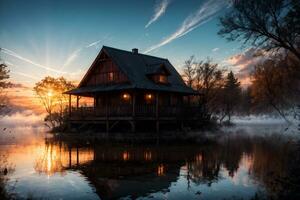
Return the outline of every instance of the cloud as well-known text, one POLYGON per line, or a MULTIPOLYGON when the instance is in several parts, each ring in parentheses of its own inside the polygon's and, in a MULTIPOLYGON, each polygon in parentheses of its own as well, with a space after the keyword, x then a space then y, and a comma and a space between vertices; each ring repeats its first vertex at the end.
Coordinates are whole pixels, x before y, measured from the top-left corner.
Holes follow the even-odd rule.
POLYGON ((42 65, 31 60, 22 56, 11 50, 5 48, 1 48, 1 51, 6 54, 14 57, 18 59, 31 64, 39 68, 47 70, 53 72, 60 74, 65 74, 68 73, 63 71, 57 70, 54 68, 43 65, 42 65))
POLYGON ((190 32, 196 28, 209 21, 220 11, 230 5, 228 1, 224 0, 208 0, 194 13, 190 15, 185 19, 180 27, 172 34, 163 40, 159 43, 148 48, 144 53, 148 53, 161 47, 173 41, 174 40, 183 36, 190 32))
POLYGON ((72 52, 67 58, 62 67, 62 69, 66 66, 67 66, 73 62, 78 56, 79 54, 82 50, 82 48, 81 48, 79 49, 78 49, 72 52))
POLYGON ((97 40, 99 41, 96 41, 87 45, 86 48, 93 47, 93 46, 97 46, 102 40, 97 40))
POLYGON ((21 127, 35 126, 39 126, 43 125, 43 120, 45 116, 44 114, 36 114, 29 110, 24 110, 24 111, 12 113, 13 114, 6 115, 1 117, 0 120, 1 127, 9 128, 18 127, 23 126, 21 127))
POLYGON ((220 48, 216 48, 212 49, 212 52, 215 52, 220 50, 220 48))
MULTIPOLYGON (((39 80, 39 78, 35 76, 21 72, 14 70, 15 71, 10 71, 11 74, 14 74, 26 77, 27 78, 29 78, 35 80, 39 80)), ((19 67, 7 61, 5 61, 5 65, 6 63, 8 66, 19 67)))
POLYGON ((85 46, 86 47, 79 48, 72 52, 67 58, 62 67, 62 69, 70 64, 79 56, 81 52, 85 49, 99 45, 99 43, 103 40, 98 40, 96 41, 91 43, 85 46))
POLYGON ((265 61, 268 56, 267 53, 257 49, 253 48, 250 48, 248 49, 242 53, 238 54, 235 55, 226 60, 226 63, 236 68, 238 72, 237 73, 237 77, 242 79, 246 78, 250 78, 249 77, 254 70, 255 66, 260 63, 264 61, 265 61))
POLYGON ((158 4, 158 2, 156 3, 154 13, 152 17, 149 22, 145 25, 145 28, 147 28, 153 23, 159 19, 165 12, 167 8, 170 3, 170 0, 161 0, 158 4))

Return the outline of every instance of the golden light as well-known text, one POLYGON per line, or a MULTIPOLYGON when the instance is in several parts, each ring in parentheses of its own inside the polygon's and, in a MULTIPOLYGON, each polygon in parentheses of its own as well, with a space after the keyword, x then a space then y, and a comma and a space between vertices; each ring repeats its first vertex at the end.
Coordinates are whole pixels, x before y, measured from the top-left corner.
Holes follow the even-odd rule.
POLYGON ((47 94, 48 97, 52 97, 53 95, 52 91, 50 89, 47 94))
POLYGON ((146 94, 146 99, 148 100, 152 100, 153 96, 152 94, 146 94))
POLYGON ((149 150, 149 152, 145 152, 144 154, 144 158, 146 161, 150 161, 152 158, 152 154, 149 150))
POLYGON ((129 160, 130 156, 129 152, 125 151, 124 153, 123 151, 123 160, 125 161, 129 160))
POLYGON ((165 175, 165 168, 163 164, 160 164, 157 169, 157 174, 158 176, 162 176, 165 175))
POLYGON ((124 93, 122 96, 123 99, 125 100, 129 100, 130 99, 130 95, 128 93, 124 93))

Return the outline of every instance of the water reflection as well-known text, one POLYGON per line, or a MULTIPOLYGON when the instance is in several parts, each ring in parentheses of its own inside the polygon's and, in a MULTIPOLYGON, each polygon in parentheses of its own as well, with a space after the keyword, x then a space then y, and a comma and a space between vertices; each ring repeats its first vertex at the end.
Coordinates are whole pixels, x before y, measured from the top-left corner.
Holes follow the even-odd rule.
MULTIPOLYGON (((222 137, 216 142, 204 145, 192 145, 188 144, 174 145, 133 145, 98 143, 91 141, 65 141, 55 138, 46 139, 42 144, 29 146, 30 151, 25 152, 18 158, 29 160, 29 157, 33 157, 32 162, 34 173, 38 174, 41 180, 43 176, 52 177, 66 177, 72 172, 80 172, 71 176, 84 176, 77 182, 73 183, 74 188, 81 189, 75 184, 87 184, 91 191, 98 195, 88 198, 114 199, 125 198, 139 198, 160 199, 164 198, 175 199, 198 199, 199 195, 205 199, 223 199, 240 198, 244 199, 263 198, 285 198, 284 194, 296 196, 299 188, 299 181, 295 176, 295 170, 299 168, 299 152, 295 142, 278 137, 235 136, 233 137, 222 137)), ((49 193, 47 197, 55 199, 59 197, 66 199, 73 196, 62 195, 66 192, 60 189, 54 179, 53 190, 58 190, 58 193, 49 193)), ((14 146, 10 156, 19 154, 21 150, 14 146)), ((32 176, 26 182, 34 182, 32 176)), ((22 165, 17 160, 16 165, 22 165)), ((24 188, 18 192, 24 192, 24 188)))
POLYGON ((46 141, 44 149, 39 149, 37 157, 35 161, 34 168, 36 172, 40 174, 43 173, 49 176, 55 173, 59 173, 63 175, 66 169, 72 168, 72 167, 81 165, 91 161, 94 159, 94 152, 92 148, 86 148, 72 147, 65 143, 59 142, 60 143, 46 141))

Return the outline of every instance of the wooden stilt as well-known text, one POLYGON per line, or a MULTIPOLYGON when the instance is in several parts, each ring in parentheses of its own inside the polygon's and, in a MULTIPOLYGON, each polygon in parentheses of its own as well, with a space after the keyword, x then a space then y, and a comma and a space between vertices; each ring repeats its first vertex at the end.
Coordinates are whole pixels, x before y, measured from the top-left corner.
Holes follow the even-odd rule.
POLYGON ((71 167, 72 163, 71 151, 71 147, 69 147, 69 167, 71 167))
POLYGON ((132 133, 135 133, 136 129, 136 124, 135 120, 132 120, 131 125, 131 129, 132 133))
POLYGON ((107 118, 106 123, 106 132, 108 135, 109 131, 109 122, 107 118))
POLYGON ((69 113, 69 117, 71 117, 71 94, 69 94, 69 109, 68 107, 69 113))
POLYGON ((135 111, 136 97, 135 92, 133 92, 132 95, 132 117, 133 119, 131 124, 132 128, 132 133, 135 133, 136 129, 135 113, 135 111))
POLYGON ((76 107, 78 110, 79 106, 79 96, 76 96, 76 107))
POLYGON ((76 163, 78 167, 79 164, 79 149, 80 148, 76 147, 77 152, 76 153, 76 163))
POLYGON ((156 99, 155 103, 156 109, 156 132, 159 133, 160 132, 159 125, 159 93, 156 93, 156 99))
POLYGON ((108 135, 109 131, 109 125, 108 114, 109 114, 108 111, 109 113, 108 108, 108 98, 106 93, 105 98, 105 105, 106 119, 106 132, 108 135))

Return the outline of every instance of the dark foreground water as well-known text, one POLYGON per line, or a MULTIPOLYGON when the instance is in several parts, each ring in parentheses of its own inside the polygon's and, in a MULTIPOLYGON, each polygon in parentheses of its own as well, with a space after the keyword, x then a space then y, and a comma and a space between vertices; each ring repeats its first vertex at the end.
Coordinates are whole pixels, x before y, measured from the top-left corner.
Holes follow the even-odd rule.
POLYGON ((154 144, 150 145, 98 143, 90 140, 75 141, 61 140, 53 138, 45 138, 45 135, 38 130, 33 133, 26 135, 22 138, 9 137, 1 140, 0 147, 0 165, 1 173, 0 180, 1 198, 5 197, 15 199, 176 199, 299 199, 299 190, 300 168, 299 153, 296 140, 281 134, 271 134, 265 135, 247 134, 242 131, 225 135, 221 135, 213 142, 201 144, 154 144))

